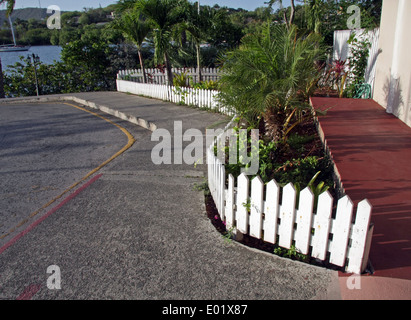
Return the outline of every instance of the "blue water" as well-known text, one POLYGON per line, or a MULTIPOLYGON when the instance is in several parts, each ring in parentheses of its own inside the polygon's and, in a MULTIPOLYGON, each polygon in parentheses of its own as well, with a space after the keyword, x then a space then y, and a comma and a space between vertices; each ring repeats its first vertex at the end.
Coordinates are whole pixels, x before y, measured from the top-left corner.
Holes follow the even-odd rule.
POLYGON ((60 55, 62 48, 58 46, 32 46, 29 51, 17 52, 0 52, 0 56, 3 69, 3 71, 6 71, 8 65, 14 65, 15 63, 20 61, 19 57, 22 56, 25 58, 29 55, 35 54, 38 55, 42 63, 48 64, 52 64, 56 61, 60 61, 60 55))

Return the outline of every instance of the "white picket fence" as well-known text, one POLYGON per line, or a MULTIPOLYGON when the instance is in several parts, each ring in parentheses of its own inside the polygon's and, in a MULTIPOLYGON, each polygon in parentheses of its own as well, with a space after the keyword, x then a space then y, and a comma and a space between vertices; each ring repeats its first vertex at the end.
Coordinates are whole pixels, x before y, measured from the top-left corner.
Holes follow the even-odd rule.
MULTIPOLYGON (((314 197, 309 188, 302 190, 297 198, 297 193, 292 183, 281 188, 274 179, 265 185, 258 176, 250 180, 245 174, 241 174, 236 180, 231 174, 227 177, 224 164, 214 154, 214 143, 207 148, 208 182, 210 191, 222 220, 226 222, 227 229, 233 228, 237 231, 279 246, 283 248, 289 249, 294 245, 296 250, 302 254, 308 254, 313 258, 324 261, 343 268, 348 272, 357 273, 362 273, 367 265, 373 230, 373 226, 370 222, 372 207, 367 200, 361 201, 357 206, 355 216, 353 203, 349 197, 345 196, 338 200, 336 212, 333 208, 333 198, 328 191, 320 195, 318 199, 317 210, 313 211, 314 197), (296 209, 296 202, 300 203, 296 209)), ((176 103, 182 103, 211 109, 229 115, 234 115, 231 110, 219 104, 216 97, 219 92, 208 90, 198 90, 190 88, 177 88, 166 85, 145 84, 117 79, 117 91, 146 96, 176 103)), ((215 141, 216 144, 225 135, 221 134, 215 141)))
MULTIPOLYGON (((155 84, 161 84, 163 85, 168 83, 167 76, 165 72, 157 68, 149 68, 144 71, 146 71, 147 79, 148 83, 155 84)), ((117 78, 121 80, 127 80, 137 82, 144 83, 143 73, 141 69, 133 69, 129 70, 120 70, 118 73, 117 78)), ((203 81, 217 81, 220 77, 219 70, 215 68, 201 68, 202 78, 203 81)), ((185 73, 191 78, 193 83, 199 83, 197 68, 172 68, 172 74, 181 74, 185 73)))
POLYGON ((243 173, 236 179, 230 174, 227 179, 224 164, 214 155, 214 144, 207 149, 208 181, 210 191, 222 220, 226 222, 227 230, 233 228, 237 231, 279 246, 283 248, 289 249, 294 245, 297 252, 305 254, 322 261, 328 260, 332 264, 344 268, 347 272, 360 274, 367 266, 373 228, 370 222, 372 207, 368 201, 364 200, 358 204, 355 217, 353 203, 349 197, 345 196, 338 201, 336 212, 333 212, 333 198, 328 191, 319 195, 316 213, 313 209, 314 197, 309 188, 302 190, 299 196, 299 205, 296 209, 297 193, 291 182, 282 188, 273 180, 265 185, 258 176, 251 180, 243 173))
POLYGON ((183 104, 191 106, 195 106, 201 108, 205 108, 229 115, 232 115, 232 111, 228 108, 219 103, 218 98, 217 100, 218 91, 213 90, 197 89, 180 87, 178 88, 173 86, 153 84, 147 84, 122 80, 117 79, 117 91, 122 92, 135 94, 172 102, 178 104, 183 104))

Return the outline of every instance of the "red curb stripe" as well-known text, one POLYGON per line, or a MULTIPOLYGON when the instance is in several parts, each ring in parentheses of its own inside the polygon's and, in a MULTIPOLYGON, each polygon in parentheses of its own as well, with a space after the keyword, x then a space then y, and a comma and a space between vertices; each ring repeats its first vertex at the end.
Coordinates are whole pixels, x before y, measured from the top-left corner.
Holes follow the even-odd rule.
POLYGON ((74 198, 81 192, 93 183, 99 179, 102 175, 103 174, 99 174, 84 185, 75 191, 75 192, 68 196, 60 203, 59 204, 37 220, 26 229, 12 239, 8 242, 2 247, 0 249, 0 254, 1 254, 8 248, 33 229, 39 224, 67 203, 74 198))
POLYGON ((26 288, 23 292, 23 293, 19 295, 16 299, 17 300, 31 300, 32 297, 41 289, 41 285, 37 284, 32 284, 26 288))

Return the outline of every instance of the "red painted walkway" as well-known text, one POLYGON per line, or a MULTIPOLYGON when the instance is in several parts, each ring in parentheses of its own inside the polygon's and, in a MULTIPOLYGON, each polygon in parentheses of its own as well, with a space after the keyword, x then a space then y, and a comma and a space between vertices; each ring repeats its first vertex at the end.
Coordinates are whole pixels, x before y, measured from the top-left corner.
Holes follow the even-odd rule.
POLYGON ((374 276, 411 280, 411 128, 395 117, 386 113, 385 109, 373 100, 326 98, 311 98, 313 108, 324 110, 330 108, 325 116, 319 118, 320 125, 324 133, 325 138, 342 179, 343 186, 346 192, 356 204, 365 198, 369 200, 373 206, 372 221, 375 225, 370 254, 370 259, 375 271, 374 276))

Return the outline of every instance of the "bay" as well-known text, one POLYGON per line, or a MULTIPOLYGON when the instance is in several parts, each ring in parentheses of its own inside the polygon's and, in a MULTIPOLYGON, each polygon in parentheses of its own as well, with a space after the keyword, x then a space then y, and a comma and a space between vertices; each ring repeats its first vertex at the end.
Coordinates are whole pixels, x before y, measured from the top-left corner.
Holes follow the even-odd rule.
POLYGON ((28 55, 32 56, 33 53, 39 56, 41 62, 45 64, 52 64, 56 61, 61 61, 60 55, 62 48, 59 46, 45 45, 47 46, 32 46, 28 51, 20 52, 0 52, 0 57, 3 69, 3 71, 7 71, 7 66, 12 65, 20 61, 20 56, 27 58, 28 55))

